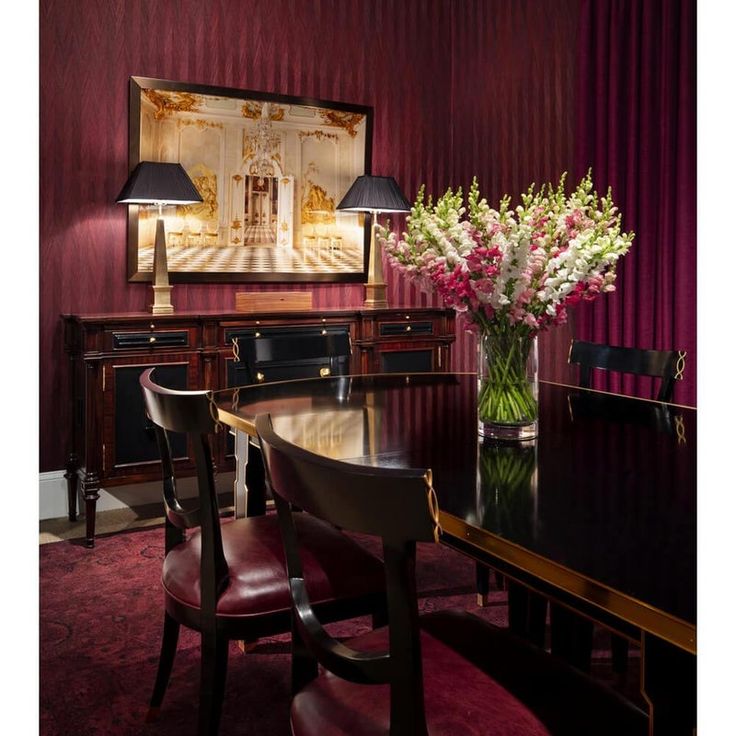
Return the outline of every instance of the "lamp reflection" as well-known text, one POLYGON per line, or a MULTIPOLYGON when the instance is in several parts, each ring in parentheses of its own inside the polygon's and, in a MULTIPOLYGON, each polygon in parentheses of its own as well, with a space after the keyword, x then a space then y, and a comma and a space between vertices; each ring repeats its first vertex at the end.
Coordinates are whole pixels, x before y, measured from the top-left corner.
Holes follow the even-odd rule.
POLYGON ((478 464, 476 492, 476 511, 477 519, 473 521, 489 531, 522 543, 536 538, 538 519, 538 487, 539 481, 537 449, 537 440, 509 443, 486 440, 478 443, 478 464))

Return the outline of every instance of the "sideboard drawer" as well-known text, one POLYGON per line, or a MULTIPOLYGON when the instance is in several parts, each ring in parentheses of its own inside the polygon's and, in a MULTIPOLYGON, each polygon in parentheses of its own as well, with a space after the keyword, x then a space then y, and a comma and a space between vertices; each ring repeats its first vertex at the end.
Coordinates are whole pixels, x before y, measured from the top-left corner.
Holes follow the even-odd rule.
POLYGON ((383 322, 379 324, 379 335, 382 337, 395 337, 399 336, 404 337, 408 335, 432 335, 434 331, 434 324, 432 320, 422 321, 415 321, 409 320, 402 322, 383 322))
POLYGON ((139 348, 157 348, 180 347, 189 347, 189 332, 185 330, 174 330, 170 331, 142 332, 113 332, 112 336, 113 350, 125 350, 139 348))

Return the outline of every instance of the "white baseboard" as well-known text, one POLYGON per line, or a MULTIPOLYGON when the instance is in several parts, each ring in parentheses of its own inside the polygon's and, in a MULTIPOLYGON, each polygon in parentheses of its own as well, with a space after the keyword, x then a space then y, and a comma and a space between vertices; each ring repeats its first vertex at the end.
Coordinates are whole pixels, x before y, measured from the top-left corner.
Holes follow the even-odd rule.
MULTIPOLYGON (((102 511, 132 507, 161 502, 162 485, 160 481, 143 483, 100 489, 96 510, 102 511)), ((67 482, 62 471, 39 473, 39 520, 68 517, 67 482)), ((196 478, 183 478, 177 482, 177 491, 183 499, 196 496, 196 478)), ((223 473, 217 475, 217 487, 220 492, 233 488, 234 473, 223 473)), ((84 502, 81 494, 78 490, 77 511, 79 516, 84 516, 84 502)))

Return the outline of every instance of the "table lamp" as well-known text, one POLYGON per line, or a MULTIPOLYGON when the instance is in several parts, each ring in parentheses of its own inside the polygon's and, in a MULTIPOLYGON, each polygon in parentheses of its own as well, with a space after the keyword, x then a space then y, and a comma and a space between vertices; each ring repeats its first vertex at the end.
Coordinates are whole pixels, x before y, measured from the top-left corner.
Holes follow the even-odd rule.
POLYGON ((381 254, 375 240, 375 229, 378 212, 409 212, 412 207, 404 196, 394 178, 381 176, 361 175, 353 183, 339 204, 336 209, 342 211, 370 213, 371 219, 371 231, 368 276, 364 306, 368 308, 384 308, 389 306, 386 297, 386 285, 383 279, 381 254))
POLYGON ((162 208, 166 205, 185 205, 204 201, 182 166, 178 163, 142 161, 133 170, 116 200, 117 203, 145 205, 157 205, 158 209, 153 264, 153 281, 154 301, 152 307, 152 314, 170 314, 174 312, 171 302, 167 261, 166 240, 162 208))

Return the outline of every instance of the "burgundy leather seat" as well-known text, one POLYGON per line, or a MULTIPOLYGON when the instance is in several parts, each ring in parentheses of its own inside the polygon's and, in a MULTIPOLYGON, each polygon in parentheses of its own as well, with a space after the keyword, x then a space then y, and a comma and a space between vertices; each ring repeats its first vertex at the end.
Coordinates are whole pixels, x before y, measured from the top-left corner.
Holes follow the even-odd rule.
MULTIPOLYGON (((432 736, 546 736, 553 734, 572 736, 645 736, 648 728, 646 715, 610 689, 599 685, 567 664, 524 641, 464 611, 444 611, 420 617, 425 710, 428 734, 432 736)), ((360 685, 326 673, 307 685, 293 700, 291 714, 292 736, 388 736, 390 724, 390 685, 360 685)), ((380 651, 388 649, 388 628, 382 628, 347 642, 348 646, 361 651, 380 651)))
MULTIPOLYGON (((289 615, 290 601, 282 543, 275 515, 269 515, 235 520, 221 525, 223 548, 229 571, 229 582, 216 603, 216 615, 243 618, 273 614, 289 615)), ((311 596, 318 607, 341 600, 355 598, 371 593, 380 594, 384 589, 384 575, 382 563, 358 544, 328 524, 306 515, 300 514, 295 516, 302 544, 302 554, 305 566, 305 580, 311 596)), ((196 530, 188 541, 173 548, 164 560, 162 580, 166 594, 175 604, 198 610, 200 606, 201 532, 196 530)))

